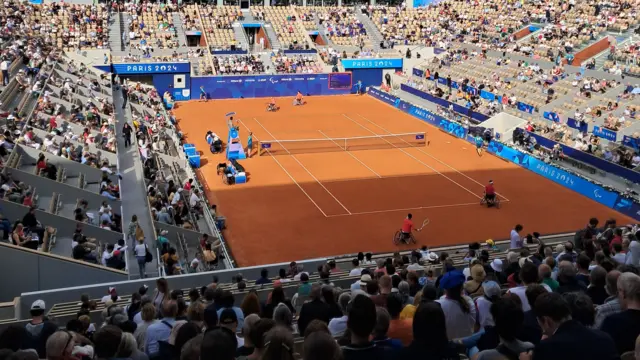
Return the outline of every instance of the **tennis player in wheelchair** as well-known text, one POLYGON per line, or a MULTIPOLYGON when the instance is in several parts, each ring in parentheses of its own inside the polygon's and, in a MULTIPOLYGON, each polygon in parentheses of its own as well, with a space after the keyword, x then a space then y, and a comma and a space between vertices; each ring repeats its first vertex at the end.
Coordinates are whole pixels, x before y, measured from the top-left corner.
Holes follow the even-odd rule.
POLYGON ((488 207, 493 207, 496 203, 496 198, 495 189, 493 185, 493 181, 489 179, 489 183, 485 186, 484 197, 483 202, 487 204, 488 207))
POLYGON ((293 102, 294 107, 295 106, 304 105, 304 102, 302 93, 299 91, 298 91, 296 96, 293 102))
POLYGON ((272 97, 271 100, 268 105, 267 110, 269 112, 274 112, 278 110, 280 108, 276 105, 276 101, 274 97, 272 97))
POLYGON ((401 241, 406 244, 409 244, 412 239, 412 231, 417 231, 414 227, 414 225, 412 219, 412 215, 410 212, 404 220, 401 229, 401 241))

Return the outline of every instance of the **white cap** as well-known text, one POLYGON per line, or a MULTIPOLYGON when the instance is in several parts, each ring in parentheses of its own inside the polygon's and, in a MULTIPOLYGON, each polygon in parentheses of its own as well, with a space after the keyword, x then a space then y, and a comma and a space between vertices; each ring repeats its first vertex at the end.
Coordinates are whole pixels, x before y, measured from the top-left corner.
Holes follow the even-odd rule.
POLYGON ((31 310, 45 310, 46 306, 45 307, 45 302, 42 300, 37 300, 32 303, 30 311, 31 310))

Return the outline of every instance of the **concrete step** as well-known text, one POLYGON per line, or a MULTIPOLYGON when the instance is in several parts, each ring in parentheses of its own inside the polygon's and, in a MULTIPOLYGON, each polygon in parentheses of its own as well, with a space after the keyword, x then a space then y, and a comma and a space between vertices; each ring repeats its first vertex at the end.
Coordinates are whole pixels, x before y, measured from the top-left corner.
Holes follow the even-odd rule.
POLYGON ((281 43, 279 42, 277 34, 274 29, 271 23, 265 23, 264 26, 265 31, 270 42, 272 49, 277 50, 281 49, 281 43))
POLYGON ((358 8, 356 11, 356 16, 361 23, 363 24, 369 38, 372 46, 375 51, 381 51, 380 44, 383 40, 384 42, 384 37, 370 18, 366 15, 358 8))

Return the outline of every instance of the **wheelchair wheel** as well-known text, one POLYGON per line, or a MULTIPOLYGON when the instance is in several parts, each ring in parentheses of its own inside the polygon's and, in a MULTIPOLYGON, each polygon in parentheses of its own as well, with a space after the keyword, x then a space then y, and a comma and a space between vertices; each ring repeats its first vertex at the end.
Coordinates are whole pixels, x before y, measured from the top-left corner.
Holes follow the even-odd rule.
POLYGON ((416 240, 413 234, 410 234, 410 239, 411 243, 415 244, 416 242, 416 240))
POLYGON ((398 230, 394 235, 393 239, 393 243, 396 245, 397 245, 401 242, 402 234, 400 230, 398 230))
POLYGON ((498 197, 496 195, 494 202, 494 206, 499 209, 500 207, 500 201, 498 197))
POLYGON ((480 204, 481 206, 486 204, 486 198, 484 197, 483 196, 480 200, 480 204))

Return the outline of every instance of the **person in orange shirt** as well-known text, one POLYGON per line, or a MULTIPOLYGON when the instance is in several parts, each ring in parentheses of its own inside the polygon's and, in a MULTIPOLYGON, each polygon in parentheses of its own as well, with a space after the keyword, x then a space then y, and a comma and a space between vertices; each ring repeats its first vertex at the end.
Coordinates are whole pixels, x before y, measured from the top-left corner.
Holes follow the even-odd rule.
POLYGON ((401 341, 403 346, 409 346, 413 340, 413 319, 400 319, 400 314, 404 305, 401 296, 397 293, 391 293, 387 298, 387 310, 390 316, 389 327, 387 334, 390 339, 397 339, 401 341))
POLYGON ((272 97, 269 104, 268 105, 267 111, 276 111, 277 109, 276 101, 274 97, 272 97))
POLYGON ((301 92, 299 91, 298 90, 294 103, 294 105, 303 105, 303 96, 301 92))
POLYGON ((371 340, 376 346, 391 350, 399 349, 403 349, 403 344, 401 340, 394 338, 392 338, 388 335, 389 327, 391 319, 389 313, 386 308, 382 307, 376 307, 376 325, 372 333, 371 340))

